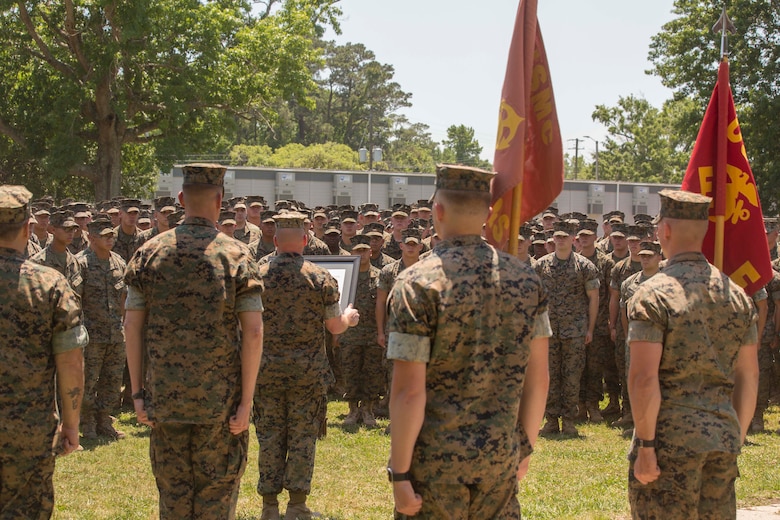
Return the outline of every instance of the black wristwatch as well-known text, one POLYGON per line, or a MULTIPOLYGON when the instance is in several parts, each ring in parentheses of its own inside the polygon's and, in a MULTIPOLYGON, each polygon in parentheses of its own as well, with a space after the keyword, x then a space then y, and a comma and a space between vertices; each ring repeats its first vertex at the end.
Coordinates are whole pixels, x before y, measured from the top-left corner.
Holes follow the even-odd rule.
POLYGON ((402 473, 394 473, 391 467, 387 466, 387 471, 389 482, 393 483, 394 482, 407 481, 411 480, 411 474, 409 471, 402 473))
POLYGON ((656 446, 655 439, 649 440, 645 440, 638 438, 637 437, 635 441, 638 448, 655 448, 656 446))
POLYGON ((141 391, 135 393, 131 395, 131 398, 134 400, 140 399, 144 399, 145 395, 144 389, 139 390, 141 391))

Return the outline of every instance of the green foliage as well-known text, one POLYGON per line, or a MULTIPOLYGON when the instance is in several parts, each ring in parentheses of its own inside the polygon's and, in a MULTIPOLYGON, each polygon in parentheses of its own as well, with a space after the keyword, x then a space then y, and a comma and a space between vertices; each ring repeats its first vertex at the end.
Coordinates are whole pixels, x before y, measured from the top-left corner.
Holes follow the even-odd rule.
MULTIPOLYGON (((775 159, 777 146, 780 138, 780 53, 780 3, 773 1, 734 0, 728 4, 728 12, 737 30, 737 34, 728 36, 729 48, 730 80, 746 148, 759 189, 764 209, 777 210, 780 199, 780 163, 775 159)), ((701 0, 675 0, 676 18, 664 25, 661 31, 653 37, 649 54, 653 67, 650 72, 660 77, 664 85, 674 90, 676 99, 686 98, 695 105, 699 121, 688 128, 686 135, 695 137, 703 114, 716 82, 720 48, 720 35, 711 32, 710 28, 720 15, 722 4, 701 0)))
POLYGON ((678 183, 682 180, 687 164, 691 142, 681 139, 677 131, 681 121, 686 121, 690 108, 690 104, 668 101, 661 110, 652 106, 646 99, 630 96, 620 97, 617 106, 611 107, 598 105, 593 113, 593 119, 605 125, 608 133, 605 145, 599 154, 599 175, 601 179, 637 182, 678 183))
POLYGON ((442 162, 461 164, 478 167, 490 168, 490 163, 481 159, 480 156, 483 148, 475 138, 475 133, 473 128, 462 125, 451 125, 447 130, 447 139, 442 142, 443 149, 440 158, 442 162))
POLYGON ((230 164, 242 166, 254 166, 288 168, 324 169, 335 170, 362 170, 366 168, 359 163, 358 153, 345 145, 330 142, 306 146, 298 143, 291 143, 273 151, 266 145, 235 145, 230 152, 230 164))
MULTIPOLYGON (((94 182, 98 198, 117 194, 121 186, 139 194, 152 187, 143 177, 122 185, 122 153, 134 153, 127 145, 150 145, 163 166, 184 155, 213 150, 227 151, 237 119, 274 119, 271 102, 279 97, 306 100, 316 86, 309 67, 322 53, 311 44, 340 13, 333 0, 267 0, 264 11, 253 10, 251 4, 242 0, 203 2, 196 0, 159 0, 87 2, 74 9, 71 2, 5 2, 0 3, 0 90, 5 94, 0 101, 0 151, 16 155, 55 180, 77 175, 94 182)), ((153 153, 146 149, 134 158, 153 153)))

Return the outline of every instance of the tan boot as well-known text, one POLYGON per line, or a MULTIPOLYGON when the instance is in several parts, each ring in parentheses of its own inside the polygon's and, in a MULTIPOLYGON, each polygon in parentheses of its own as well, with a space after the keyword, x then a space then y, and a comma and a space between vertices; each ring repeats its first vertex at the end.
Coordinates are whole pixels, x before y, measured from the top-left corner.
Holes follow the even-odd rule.
POLYGON ((560 432, 559 427, 558 416, 547 416, 546 423, 539 433, 541 435, 545 435, 556 434, 560 432))
POLYGON ((564 417, 562 420, 562 426, 561 430, 563 434, 577 436, 579 433, 576 427, 573 419, 564 417))
POLYGON ((578 405, 578 414, 576 418, 577 423, 578 422, 587 422, 588 418, 588 411, 585 402, 580 402, 578 405))
POLYGON ((600 411, 597 403, 595 404, 591 403, 587 403, 586 406, 590 422, 594 423, 603 421, 603 417, 600 411))
POLYGON ((305 502, 307 496, 303 493, 295 493, 291 492, 290 495, 290 502, 289 502, 284 516, 284 520, 310 520, 314 517, 314 513, 308 508, 305 502))
POLYGON ((360 411, 357 402, 349 401, 349 411, 343 422, 343 425, 348 426, 354 425, 358 422, 360 415, 360 411))
POLYGON ((261 515, 259 520, 280 520, 280 516, 278 503, 278 499, 277 495, 273 494, 263 495, 263 506, 261 515))
POLYGON ((96 439, 98 436, 96 430, 96 422, 93 414, 89 414, 89 416, 82 417, 81 423, 82 433, 82 437, 85 439, 96 439))
POLYGON ((114 428, 113 423, 115 419, 111 416, 106 414, 100 414, 97 418, 97 424, 96 431, 98 435, 109 437, 116 440, 124 439, 126 437, 125 433, 114 428))
POLYGON ((752 434, 756 433, 760 433, 765 431, 765 427, 763 418, 763 414, 757 415, 753 417, 749 426, 748 432, 752 434))
POLYGON ((611 427, 624 428, 622 429, 632 428, 634 424, 632 414, 624 412, 623 416, 619 419, 611 423, 611 427))
POLYGON ((607 407, 603 410, 603 415, 617 415, 621 413, 621 410, 618 396, 614 394, 609 394, 609 403, 607 407))
POLYGON ((374 404, 372 400, 361 405, 362 421, 365 426, 371 428, 376 427, 377 423, 373 413, 373 408, 374 404))

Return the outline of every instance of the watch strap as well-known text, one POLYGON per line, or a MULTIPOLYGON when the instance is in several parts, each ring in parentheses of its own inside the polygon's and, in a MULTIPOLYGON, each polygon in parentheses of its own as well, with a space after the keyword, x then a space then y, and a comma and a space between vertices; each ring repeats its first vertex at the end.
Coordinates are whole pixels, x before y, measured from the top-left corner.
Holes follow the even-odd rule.
POLYGON ((389 466, 387 469, 388 478, 391 483, 394 482, 407 481, 411 480, 411 474, 409 471, 402 473, 395 473, 389 466))
POLYGON ((638 438, 636 440, 636 445, 640 448, 655 448, 656 444, 655 439, 649 440, 645 440, 638 438))

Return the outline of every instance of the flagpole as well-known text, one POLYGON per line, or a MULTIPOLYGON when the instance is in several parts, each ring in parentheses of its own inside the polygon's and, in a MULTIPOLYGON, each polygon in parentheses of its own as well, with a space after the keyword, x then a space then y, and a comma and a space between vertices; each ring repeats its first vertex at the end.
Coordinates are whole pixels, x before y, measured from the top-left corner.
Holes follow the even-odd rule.
POLYGON ((718 110, 715 172, 714 201, 715 230, 714 243, 714 265, 719 269, 723 269, 725 222, 725 211, 726 193, 728 132, 729 70, 727 32, 735 33, 735 29, 727 14, 725 5, 721 14, 713 29, 714 33, 721 32, 721 58, 718 73, 718 110))
MULTIPOLYGON (((512 210, 510 216, 510 224, 508 249, 507 252, 513 256, 517 255, 519 239, 519 232, 521 224, 520 219, 521 214, 523 181, 522 181, 513 188, 512 199, 512 210)), ((524 164, 524 157, 522 157, 520 164, 524 164)), ((524 156, 524 151, 520 155, 524 156)))

